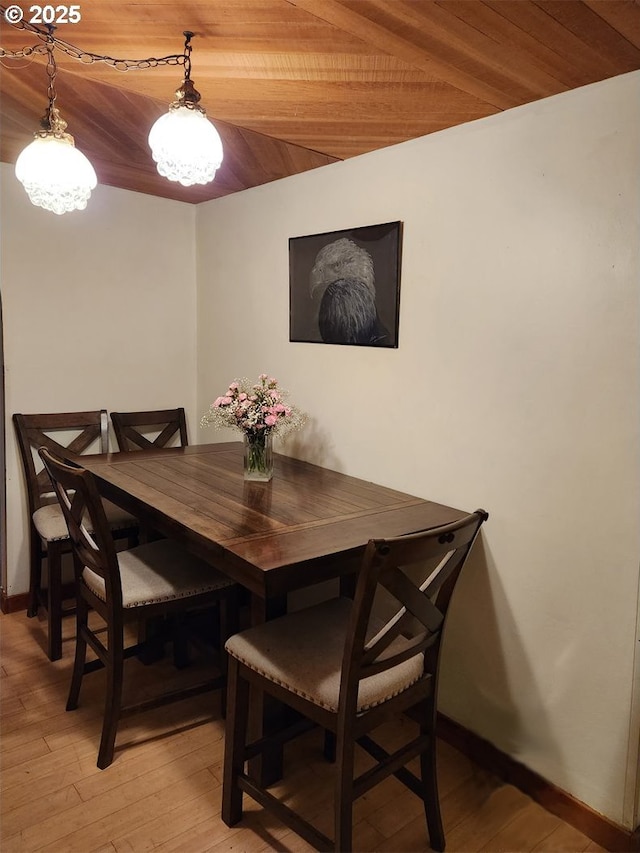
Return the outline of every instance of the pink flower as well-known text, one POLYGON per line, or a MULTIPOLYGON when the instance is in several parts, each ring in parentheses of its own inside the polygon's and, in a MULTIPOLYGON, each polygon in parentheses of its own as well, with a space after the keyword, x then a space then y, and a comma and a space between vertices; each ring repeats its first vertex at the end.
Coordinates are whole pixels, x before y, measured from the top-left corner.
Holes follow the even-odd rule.
POLYGON ((263 372, 256 384, 251 385, 247 379, 231 381, 224 395, 216 398, 210 406, 209 411, 201 420, 201 425, 231 426, 249 433, 275 432, 281 435, 302 423, 304 416, 294 407, 285 405, 287 393, 280 390, 276 379, 263 372))

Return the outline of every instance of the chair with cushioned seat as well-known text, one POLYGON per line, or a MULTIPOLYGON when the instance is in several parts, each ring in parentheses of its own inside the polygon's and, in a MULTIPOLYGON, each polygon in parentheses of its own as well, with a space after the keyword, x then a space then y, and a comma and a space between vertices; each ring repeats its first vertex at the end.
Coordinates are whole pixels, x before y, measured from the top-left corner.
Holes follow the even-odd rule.
POLYGON ((226 686, 226 657, 224 653, 224 641, 236 630, 237 586, 207 563, 191 555, 175 541, 166 539, 150 542, 117 554, 93 474, 77 465, 66 464, 43 447, 40 453, 63 511, 73 548, 76 577, 76 603, 77 625, 75 662, 66 710, 76 709, 84 674, 103 668, 106 670, 105 710, 97 766, 103 770, 113 761, 118 722, 123 717, 226 686), (220 633, 220 675, 198 684, 175 690, 135 704, 122 705, 124 659, 140 652, 139 643, 125 648, 124 625, 163 615, 181 614, 187 611, 211 606, 214 602, 221 606, 220 633), (104 631, 90 627, 88 617, 91 609, 106 623, 106 645, 103 640, 104 631), (86 661, 87 644, 95 653, 98 659, 86 661), (85 522, 86 517, 90 520, 91 533, 85 522))
POLYGON ((438 799, 435 752, 438 668, 445 617, 454 587, 487 513, 480 509, 454 523, 401 537, 371 540, 365 551, 358 576, 355 599, 337 598, 240 632, 228 640, 229 665, 222 818, 230 827, 241 820, 243 795, 248 794, 319 850, 352 851, 352 803, 392 773, 423 801, 431 848, 444 851, 445 841, 438 799), (305 718, 329 733, 335 744, 334 840, 327 837, 262 786, 245 768, 245 763, 278 743, 285 743, 304 730, 305 718), (247 745, 246 741, 250 687, 269 694, 299 714, 288 730, 269 734, 247 745), (417 724, 417 736, 390 754, 369 733, 402 712, 417 724), (354 756, 356 744, 378 763, 354 779, 354 756), (419 756, 420 780, 404 766, 419 756))
POLYGON ((188 446, 188 441, 185 411, 183 407, 172 409, 123 413, 121 412, 112 412, 111 417, 118 446, 121 451, 131 451, 169 446, 176 436, 179 440, 179 446, 188 446))
MULTIPOLYGON (((64 600, 73 591, 62 585, 63 555, 71 553, 71 546, 65 521, 56 497, 52 492, 50 480, 36 452, 42 445, 60 455, 108 451, 108 419, 106 410, 81 412, 41 414, 14 414, 13 419, 25 476, 29 518, 30 574, 27 616, 35 617, 41 605, 46 611, 48 619, 47 651, 52 661, 62 657, 62 616, 73 614, 73 609, 65 608, 64 600), (42 580, 45 559, 47 560, 48 580, 45 593, 42 580)), ((108 501, 105 505, 108 522, 114 538, 127 540, 130 545, 137 545, 139 528, 136 518, 108 501)))

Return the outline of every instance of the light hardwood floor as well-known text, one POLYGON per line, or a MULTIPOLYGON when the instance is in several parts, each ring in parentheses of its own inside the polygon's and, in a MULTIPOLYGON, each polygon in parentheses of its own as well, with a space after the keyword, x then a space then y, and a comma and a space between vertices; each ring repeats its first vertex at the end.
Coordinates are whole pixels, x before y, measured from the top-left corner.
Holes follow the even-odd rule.
MULTIPOLYGON (((79 708, 73 712, 64 711, 73 653, 73 620, 65 620, 64 659, 51 664, 44 653, 44 624, 21 613, 0 616, 0 740, 1 804, 0 847, 4 853, 144 853, 200 853, 204 851, 307 851, 312 849, 246 797, 243 824, 230 830, 219 817, 224 739, 218 697, 211 693, 123 721, 119 733, 115 761, 107 770, 97 770, 96 762, 101 719, 102 673, 86 676, 79 708)), ((548 851, 602 851, 601 847, 533 802, 518 790, 487 774, 450 746, 439 743, 440 790, 448 853, 459 851, 548 851)), ((392 777, 356 803, 354 840, 357 850, 406 852, 430 850, 421 803, 392 777)), ((286 777, 277 789, 325 832, 331 833, 330 794, 331 766, 322 759, 320 733, 312 732, 286 752, 286 777)), ((177 673, 168 659, 147 668, 134 659, 128 663, 127 689, 139 693, 152 691, 154 683, 197 677, 207 662, 201 655, 186 672, 177 673)), ((392 742, 397 726, 384 733, 392 742)))

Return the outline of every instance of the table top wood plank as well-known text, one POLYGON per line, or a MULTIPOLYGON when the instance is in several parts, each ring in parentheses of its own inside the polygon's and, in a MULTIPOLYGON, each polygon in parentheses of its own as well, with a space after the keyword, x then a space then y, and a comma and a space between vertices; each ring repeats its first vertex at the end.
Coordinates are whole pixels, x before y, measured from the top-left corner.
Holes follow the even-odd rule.
MULTIPOLYGON (((230 502, 237 507, 239 501, 264 513, 265 518, 268 503, 268 528, 305 521, 312 521, 326 516, 329 507, 324 507, 325 500, 314 500, 313 489, 305 493, 288 482, 285 477, 277 476, 274 482, 267 484, 245 481, 238 469, 237 455, 233 459, 234 464, 231 471, 227 471, 224 457, 220 455, 215 458, 223 464, 215 468, 206 464, 202 465, 192 456, 181 464, 174 462, 169 466, 164 466, 161 460, 153 460, 154 469, 170 478, 172 474, 183 474, 182 482, 197 493, 208 497, 212 494, 217 494, 223 503, 230 502)), ((331 512, 346 512, 358 508, 357 503, 335 500, 331 504, 331 512)), ((276 458, 276 475, 282 474, 280 460, 276 458)))

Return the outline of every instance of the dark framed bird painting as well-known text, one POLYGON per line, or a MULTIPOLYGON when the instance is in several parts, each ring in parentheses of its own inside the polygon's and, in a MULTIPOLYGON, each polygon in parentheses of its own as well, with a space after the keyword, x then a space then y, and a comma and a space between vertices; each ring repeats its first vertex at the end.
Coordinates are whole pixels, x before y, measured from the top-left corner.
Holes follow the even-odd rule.
POLYGON ((397 348, 398 342, 402 222, 387 223, 299 237, 289 238, 290 304, 290 341, 397 348))

